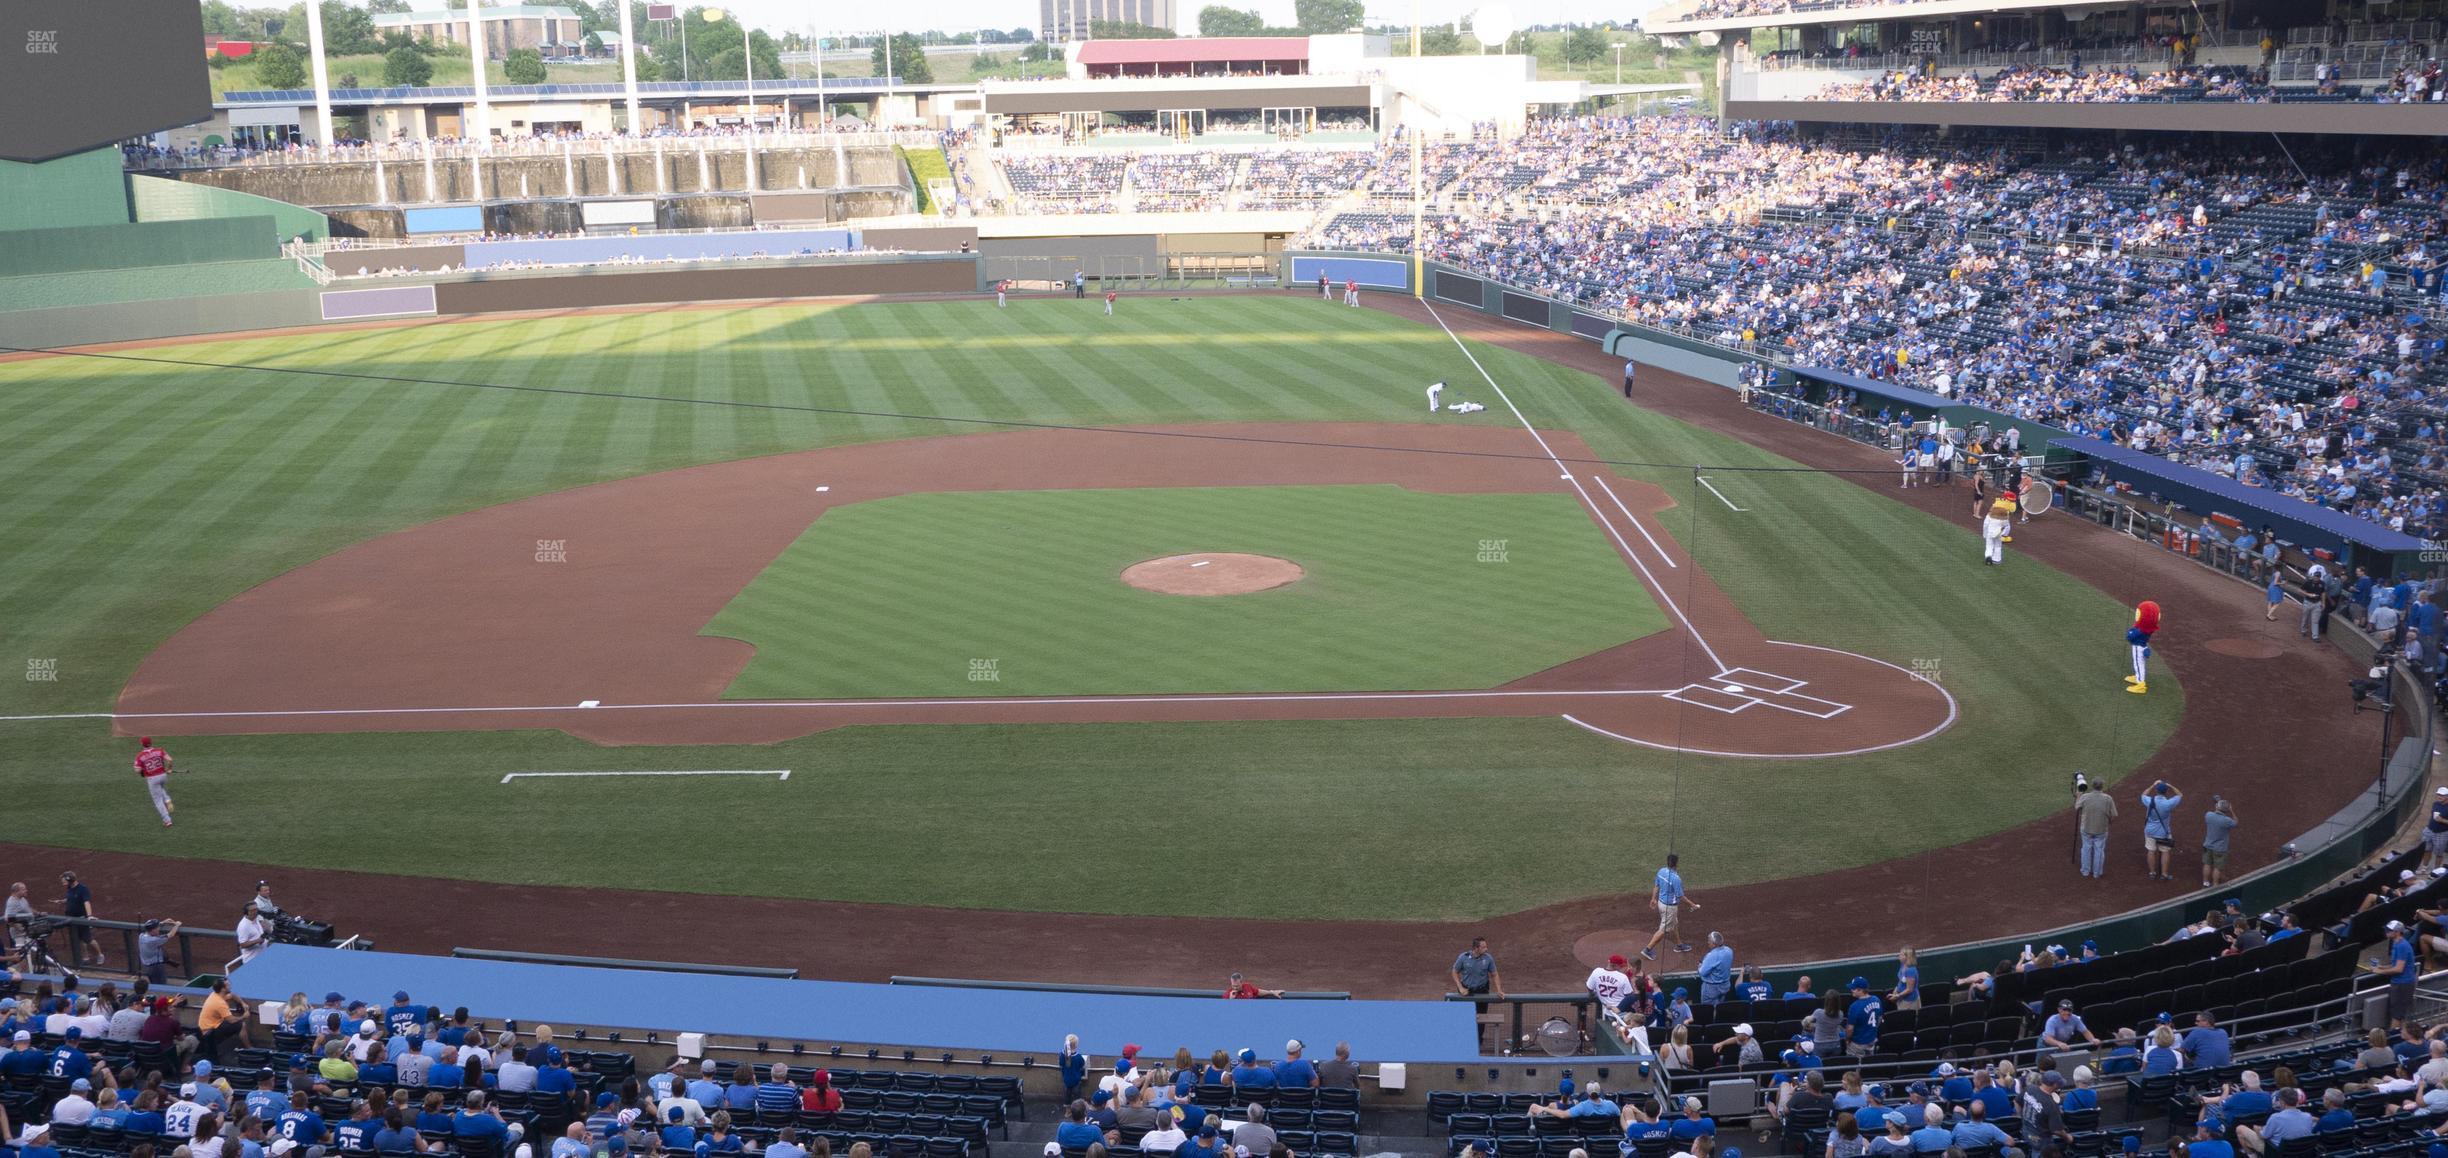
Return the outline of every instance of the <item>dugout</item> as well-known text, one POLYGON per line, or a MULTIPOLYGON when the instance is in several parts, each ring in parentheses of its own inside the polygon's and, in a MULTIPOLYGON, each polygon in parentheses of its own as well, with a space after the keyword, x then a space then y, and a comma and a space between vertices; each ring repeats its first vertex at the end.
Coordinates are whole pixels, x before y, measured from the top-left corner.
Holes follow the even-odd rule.
POLYGON ((2200 515, 2229 515, 2255 528, 2270 525, 2281 541, 2309 550, 2326 551, 2343 565, 2368 566, 2375 575, 2410 574, 2432 561, 2433 544, 2352 515, 2290 496, 2099 439, 2058 433, 2049 442, 2053 455, 2063 453, 2081 469, 2200 515))

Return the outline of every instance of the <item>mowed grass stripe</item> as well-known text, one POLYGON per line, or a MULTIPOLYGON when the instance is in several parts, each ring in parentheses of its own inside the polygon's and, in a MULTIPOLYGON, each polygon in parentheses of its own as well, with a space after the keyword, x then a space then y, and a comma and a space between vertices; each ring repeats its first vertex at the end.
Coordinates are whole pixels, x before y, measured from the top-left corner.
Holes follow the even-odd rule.
POLYGON ((1190 488, 914 494, 829 511, 706 629, 756 643, 759 654, 731 691, 756 698, 903 695, 1369 690, 1491 686, 1663 628, 1665 621, 1568 495, 1425 495, 1388 487, 1190 488), (1146 559, 1211 550, 1283 555, 1312 569, 1311 577, 1277 590, 1224 598, 1181 597, 1135 589, 1119 581, 1124 568, 1146 559), (1477 560, 1475 527, 1492 525, 1554 548, 1537 562, 1493 566, 1477 560), (993 687, 975 687, 963 668, 968 659, 994 659, 1006 665, 993 687))

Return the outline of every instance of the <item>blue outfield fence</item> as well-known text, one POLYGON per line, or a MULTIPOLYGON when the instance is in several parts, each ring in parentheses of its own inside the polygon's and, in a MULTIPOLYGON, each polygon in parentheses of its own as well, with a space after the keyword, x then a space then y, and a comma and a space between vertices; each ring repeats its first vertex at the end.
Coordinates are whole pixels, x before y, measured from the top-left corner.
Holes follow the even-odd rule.
POLYGON ((1294 255, 1290 262, 1290 281, 1296 285, 1313 284, 1322 273, 1338 289, 1347 279, 1365 287, 1402 291, 1410 290, 1410 262, 1398 258, 1338 257, 1294 255))

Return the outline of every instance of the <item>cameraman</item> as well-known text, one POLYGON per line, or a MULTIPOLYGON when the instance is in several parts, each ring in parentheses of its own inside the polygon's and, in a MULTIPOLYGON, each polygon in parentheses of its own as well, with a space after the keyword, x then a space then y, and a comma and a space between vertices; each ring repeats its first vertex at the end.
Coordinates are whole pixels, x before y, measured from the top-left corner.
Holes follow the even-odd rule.
POLYGON ((2223 882, 2230 846, 2231 834, 2238 823, 2230 801, 2222 795, 2214 795, 2212 808, 2205 813, 2202 844, 2203 888, 2213 887, 2223 882))
POLYGON ((144 922, 137 939, 138 966, 143 976, 156 985, 167 984, 166 971, 166 951, 168 942, 180 932, 182 924, 174 919, 149 919, 144 922))

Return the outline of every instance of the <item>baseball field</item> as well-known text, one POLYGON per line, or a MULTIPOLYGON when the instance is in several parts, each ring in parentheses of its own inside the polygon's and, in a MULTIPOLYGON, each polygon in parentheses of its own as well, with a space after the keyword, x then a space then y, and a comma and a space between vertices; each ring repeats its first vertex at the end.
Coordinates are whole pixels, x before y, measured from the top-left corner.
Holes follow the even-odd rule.
POLYGON ((1985 838, 2063 807, 2062 768, 2119 778, 2161 749, 2186 709, 2176 673, 2123 693, 2120 601, 2024 554, 1984 568, 1968 524, 1620 398, 1609 380, 1415 320, 1288 295, 1088 301, 821 303, 442 321, 0 361, 0 544, 0 652, 27 671, 0 686, 0 787, 18 840, 47 846, 460 880, 1039 912, 1320 920, 1463 920, 1639 888, 1670 846, 1716 888, 1888 861, 1985 838), (1298 577, 1242 593, 1188 594, 1124 582, 1126 569, 1228 556, 1288 561, 1298 577), (174 753, 178 825, 164 829, 127 767, 138 732, 174 753), (1435 380, 1486 410, 1430 413, 1421 388, 1435 380), (758 774, 526 777, 526 772, 758 774))

